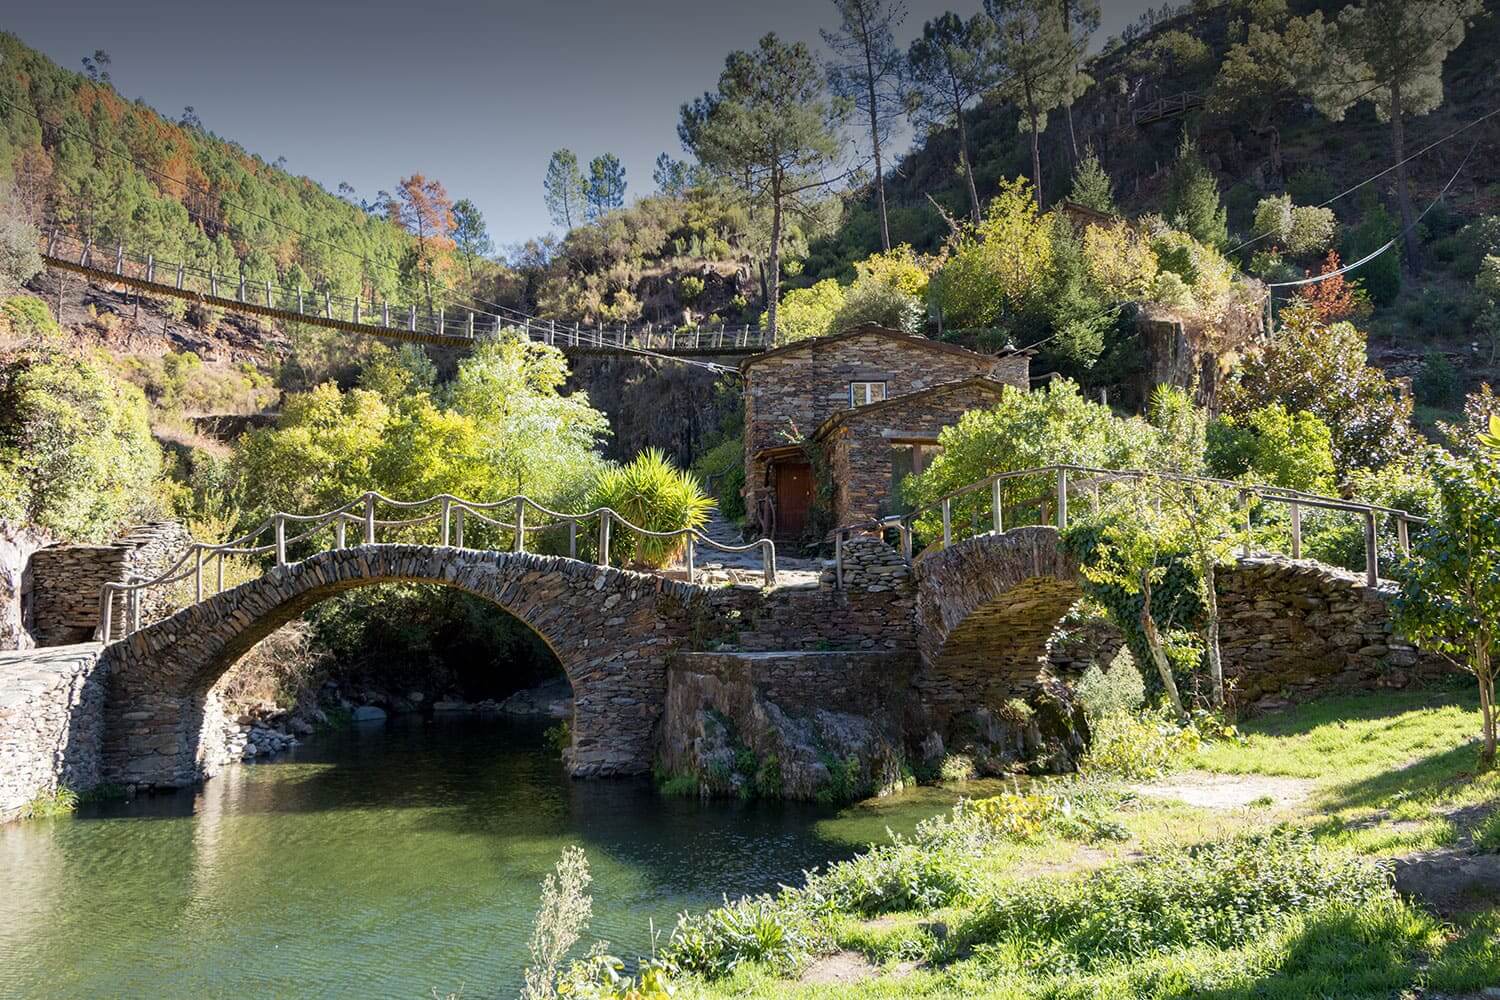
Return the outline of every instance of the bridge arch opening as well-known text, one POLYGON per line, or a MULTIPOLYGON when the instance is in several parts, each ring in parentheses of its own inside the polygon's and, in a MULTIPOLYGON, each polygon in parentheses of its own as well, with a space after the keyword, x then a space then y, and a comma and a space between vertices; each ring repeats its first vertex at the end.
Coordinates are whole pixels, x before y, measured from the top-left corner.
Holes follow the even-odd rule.
POLYGON ((574 692, 570 746, 564 758, 574 775, 631 774, 649 770, 651 737, 665 698, 665 647, 658 632, 659 580, 554 557, 422 546, 376 545, 320 553, 201 602, 106 649, 110 680, 104 708, 104 781, 147 786, 186 786, 215 771, 224 763, 217 751, 226 721, 217 687, 230 667, 260 641, 309 610, 339 595, 389 584, 432 586, 460 591, 511 616, 551 654, 574 692))

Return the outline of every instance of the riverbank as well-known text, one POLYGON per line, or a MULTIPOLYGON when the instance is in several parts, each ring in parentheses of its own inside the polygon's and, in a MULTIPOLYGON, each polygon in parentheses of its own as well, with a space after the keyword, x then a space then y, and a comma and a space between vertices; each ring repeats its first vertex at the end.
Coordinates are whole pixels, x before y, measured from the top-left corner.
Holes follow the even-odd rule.
POLYGON ((1089 997, 1491 997, 1500 992, 1500 771, 1476 772, 1477 702, 1465 688, 1447 687, 1323 700, 1251 721, 1241 739, 1220 739, 1189 754, 1181 772, 1150 781, 1070 780, 1004 795, 929 824, 909 839, 881 847, 813 879, 809 885, 731 909, 782 931, 772 946, 736 944, 714 930, 718 918, 695 918, 672 958, 695 974, 677 980, 680 998, 1089 997))

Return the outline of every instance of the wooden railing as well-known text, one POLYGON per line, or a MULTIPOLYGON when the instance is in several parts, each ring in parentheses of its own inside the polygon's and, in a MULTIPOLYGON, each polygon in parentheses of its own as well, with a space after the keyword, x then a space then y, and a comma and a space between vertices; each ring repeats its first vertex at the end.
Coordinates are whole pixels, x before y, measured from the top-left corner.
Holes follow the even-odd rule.
POLYGON ((587 526, 597 539, 594 564, 609 567, 615 527, 623 528, 629 537, 663 540, 682 539, 687 581, 695 582, 695 549, 701 545, 723 552, 760 551, 765 586, 776 586, 776 549, 770 538, 739 545, 724 544, 692 528, 661 532, 641 528, 607 506, 576 514, 554 511, 522 495, 488 503, 471 502, 446 494, 411 502, 396 501, 372 491, 334 510, 312 515, 275 513, 238 538, 217 545, 194 541, 173 564, 154 578, 105 583, 101 590, 98 638, 107 642, 114 638, 115 604, 121 601, 125 636, 141 628, 142 599, 146 591, 192 580, 193 604, 223 591, 226 558, 273 555, 275 566, 287 564, 289 547, 326 537, 334 549, 346 548, 351 527, 362 545, 378 544, 380 530, 413 529, 432 524, 438 545, 465 548, 465 526, 476 522, 511 534, 510 543, 499 551, 527 552, 527 536, 554 529, 566 531, 568 558, 578 559, 580 527, 587 526), (379 517, 381 506, 412 516, 379 517), (498 511, 512 512, 509 522, 489 515, 498 511))
POLYGON ((894 516, 852 523, 835 529, 836 585, 843 586, 843 547, 853 533, 897 531, 902 555, 911 562, 916 521, 937 512, 941 518, 941 544, 946 548, 953 543, 953 502, 976 493, 987 492, 990 533, 999 534, 1005 531, 1004 487, 1008 483, 1028 479, 1052 479, 1053 487, 1012 505, 1012 509, 1041 507, 1045 521, 1047 507, 1055 505, 1055 523, 1060 532, 1068 529, 1070 498, 1087 492, 1096 514, 1100 507, 1100 490, 1114 483, 1150 480, 1190 483, 1236 491, 1244 514, 1243 555, 1250 556, 1253 543, 1252 509, 1255 500, 1284 505, 1289 509, 1291 558, 1302 558, 1302 511, 1306 508, 1354 513, 1363 519, 1366 583, 1373 587, 1379 583, 1379 518, 1384 515, 1394 523, 1400 552, 1410 554, 1410 526, 1425 524, 1427 519, 1404 510, 1276 487, 1165 472, 1137 470, 1116 470, 1059 464, 1000 473, 965 486, 915 510, 894 516))
POLYGON ((1137 127, 1186 114, 1190 110, 1203 107, 1205 103, 1204 95, 1198 93, 1189 92, 1161 98, 1132 112, 1132 122, 1137 127))
POLYGON ((519 331, 531 340, 555 347, 674 354, 697 353, 753 353, 772 346, 765 331, 748 325, 658 329, 649 323, 632 329, 589 329, 531 317, 515 311, 418 306, 342 296, 267 281, 253 281, 188 264, 162 260, 127 249, 123 244, 105 248, 55 228, 42 237, 42 255, 47 266, 76 272, 101 281, 123 284, 150 294, 183 299, 224 309, 396 340, 447 346, 463 346, 506 331, 519 331))

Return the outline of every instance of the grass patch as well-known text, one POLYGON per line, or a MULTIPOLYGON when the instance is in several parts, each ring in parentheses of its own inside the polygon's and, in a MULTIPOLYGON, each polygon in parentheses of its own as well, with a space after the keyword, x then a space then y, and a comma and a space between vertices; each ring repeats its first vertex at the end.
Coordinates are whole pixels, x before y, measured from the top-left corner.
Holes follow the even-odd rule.
POLYGON ((79 795, 67 787, 60 787, 52 791, 36 796, 23 807, 19 818, 24 820, 53 818, 70 815, 75 811, 79 803, 79 795))

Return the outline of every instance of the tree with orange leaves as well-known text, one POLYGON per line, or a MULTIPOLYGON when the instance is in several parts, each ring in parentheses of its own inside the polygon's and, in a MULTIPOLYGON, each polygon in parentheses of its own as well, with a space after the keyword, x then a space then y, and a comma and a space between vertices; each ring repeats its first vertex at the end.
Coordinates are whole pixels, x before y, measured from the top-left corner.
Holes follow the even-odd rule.
POLYGON ((1346 281, 1343 275, 1335 274, 1341 266, 1339 254, 1331 249, 1319 270, 1318 275, 1334 275, 1321 281, 1302 286, 1296 294, 1312 309, 1320 323, 1329 324, 1367 314, 1369 307, 1361 288, 1353 283, 1346 281))
POLYGON ((430 311, 434 308, 433 286, 447 266, 455 245, 452 235, 455 226, 451 201, 443 185, 438 181, 417 173, 400 181, 395 197, 388 204, 387 212, 390 220, 408 231, 416 239, 408 258, 416 279, 422 284, 430 311))

